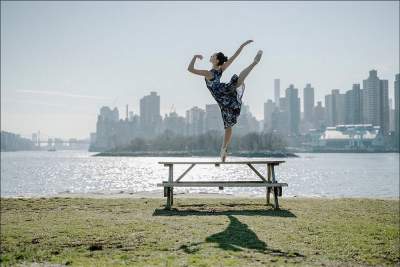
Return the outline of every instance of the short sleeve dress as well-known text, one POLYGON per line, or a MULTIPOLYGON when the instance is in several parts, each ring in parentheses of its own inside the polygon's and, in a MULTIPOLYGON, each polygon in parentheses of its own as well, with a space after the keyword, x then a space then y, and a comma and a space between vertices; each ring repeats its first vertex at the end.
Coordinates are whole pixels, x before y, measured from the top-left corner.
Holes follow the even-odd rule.
POLYGON ((235 74, 233 75, 228 83, 219 82, 222 75, 222 70, 211 69, 213 76, 210 80, 205 79, 206 85, 209 90, 221 109, 221 113, 225 129, 231 127, 237 123, 237 118, 240 114, 242 102, 242 97, 244 92, 245 86, 243 82, 241 86, 237 87, 238 78, 240 78, 235 74))

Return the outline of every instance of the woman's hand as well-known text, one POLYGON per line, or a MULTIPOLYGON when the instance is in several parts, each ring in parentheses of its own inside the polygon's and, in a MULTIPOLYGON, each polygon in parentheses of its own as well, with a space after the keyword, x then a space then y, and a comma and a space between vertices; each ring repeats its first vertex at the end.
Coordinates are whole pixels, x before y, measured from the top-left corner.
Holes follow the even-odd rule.
POLYGON ((195 74, 206 77, 208 80, 212 79, 213 75, 213 73, 208 70, 203 70, 195 69, 194 66, 195 62, 197 58, 202 59, 203 59, 203 56, 201 55, 194 55, 188 67, 188 71, 195 74))
POLYGON ((247 45, 253 42, 253 40, 249 40, 245 42, 240 46, 242 48, 247 45))
POLYGON ((245 46, 253 42, 253 40, 247 40, 247 41, 243 43, 235 53, 221 66, 222 70, 225 71, 229 66, 237 57, 245 46))

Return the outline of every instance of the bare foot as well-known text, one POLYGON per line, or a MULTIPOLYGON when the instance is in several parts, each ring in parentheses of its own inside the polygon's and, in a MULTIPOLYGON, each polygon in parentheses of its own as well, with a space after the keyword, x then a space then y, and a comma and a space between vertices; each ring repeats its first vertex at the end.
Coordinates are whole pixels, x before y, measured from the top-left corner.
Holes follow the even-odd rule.
POLYGON ((260 50, 257 52, 257 54, 254 59, 254 63, 256 64, 259 63, 260 60, 262 56, 263 52, 264 51, 260 50))

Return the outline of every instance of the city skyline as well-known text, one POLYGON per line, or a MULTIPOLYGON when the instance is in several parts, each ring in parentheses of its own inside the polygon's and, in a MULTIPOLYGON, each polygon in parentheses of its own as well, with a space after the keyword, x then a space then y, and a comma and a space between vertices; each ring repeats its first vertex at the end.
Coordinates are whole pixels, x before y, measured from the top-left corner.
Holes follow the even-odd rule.
MULTIPOLYGON (((363 80, 363 89, 358 82, 352 85, 352 89, 341 93, 339 89, 332 89, 331 93, 325 96, 325 107, 320 100, 315 106, 314 89, 309 83, 303 90, 303 104, 305 112, 301 115, 300 106, 301 100, 298 89, 292 84, 285 90, 283 98, 279 94, 279 79, 274 79, 275 89, 275 102, 270 99, 264 103, 264 120, 257 120, 252 114, 248 105, 243 105, 242 110, 235 128, 235 135, 242 136, 247 134, 268 133, 274 133, 286 138, 291 145, 298 146, 303 143, 316 149, 331 149, 341 145, 345 148, 370 149, 381 149, 398 146, 399 124, 398 120, 399 104, 399 82, 400 74, 396 74, 395 81, 395 101, 389 101, 388 94, 388 80, 380 79, 377 70, 370 70, 367 78, 363 80), (363 132, 363 137, 356 137, 363 132)), ((98 151, 127 146, 132 142, 136 143, 142 142, 140 138, 154 138, 167 131, 182 136, 198 136, 210 131, 221 131, 223 125, 218 104, 206 104, 204 109, 195 106, 185 112, 185 116, 179 115, 174 109, 163 118, 160 111, 160 97, 154 90, 140 99, 140 114, 135 114, 129 110, 127 105, 125 111, 125 119, 116 107, 103 106, 97 116, 96 131, 90 133, 90 151, 98 151)), ((40 133, 32 133, 32 143, 28 143, 28 139, 21 139, 17 134, 2 131, 2 149, 16 149, 20 147, 32 147, 39 148, 38 141, 46 143, 40 133)), ((60 139, 48 136, 49 147, 54 142, 59 149, 60 139)), ((77 139, 69 139, 75 143, 77 139)))
POLYGON ((262 2, 245 4, 240 2, 222 3, 143 3, 139 2, 109 3, 65 3, 21 3, 1 2, 2 68, 1 93, 1 130, 25 133, 31 133, 41 129, 55 136, 85 138, 95 130, 98 110, 103 106, 116 106, 121 112, 127 105, 135 114, 139 114, 139 99, 151 91, 157 91, 161 97, 161 115, 169 113, 173 104, 178 114, 182 115, 193 106, 203 107, 214 102, 207 89, 203 80, 187 72, 186 68, 193 54, 202 54, 205 58, 197 63, 198 68, 209 68, 208 56, 218 49, 230 56, 245 39, 254 39, 254 43, 244 50, 222 79, 226 81, 250 62, 258 49, 264 49, 264 56, 260 64, 248 78, 244 101, 258 121, 263 118, 263 105, 269 99, 274 99, 274 79, 279 77, 281 97, 290 84, 299 89, 299 97, 308 82, 314 89, 315 102, 324 100, 324 96, 334 89, 340 89, 341 93, 351 89, 354 83, 362 84, 369 70, 377 68, 380 78, 388 80, 389 98, 394 99, 393 87, 394 77, 398 72, 398 2, 289 3, 262 2), (209 31, 221 10, 227 17, 220 23, 221 31, 209 31))
MULTIPOLYGON (((201 110, 206 113, 207 107, 211 107, 218 110, 213 110, 214 116, 218 116, 213 120, 217 120, 220 122, 215 122, 212 128, 217 129, 222 129, 222 120, 220 117, 219 109, 217 104, 212 102, 204 104, 204 108, 198 105, 191 107, 182 114, 178 112, 173 108, 165 113, 163 114, 160 109, 161 97, 156 91, 149 91, 147 95, 141 96, 139 100, 139 107, 137 112, 130 111, 128 105, 125 105, 124 109, 114 106, 105 105, 101 107, 96 115, 98 117, 104 108, 110 109, 114 113, 112 116, 114 121, 125 121, 127 118, 130 122, 135 116, 139 119, 138 123, 142 125, 146 125, 146 121, 159 114, 159 121, 154 125, 151 124, 145 127, 150 129, 155 126, 161 125, 171 114, 175 114, 180 118, 189 119, 190 116, 188 112, 190 112, 194 109, 201 110), (145 109, 143 103, 147 102, 147 99, 157 107, 154 111, 145 109), (150 96, 156 97, 157 101, 149 100, 150 96), (143 113, 145 117, 139 115, 143 113)), ((268 99, 263 103, 264 109, 263 115, 261 118, 257 118, 252 111, 250 106, 245 103, 242 109, 241 116, 246 112, 255 118, 259 124, 259 131, 271 122, 264 122, 266 116, 271 117, 275 108, 282 108, 280 102, 285 101, 285 97, 290 99, 293 89, 296 90, 294 98, 298 99, 297 108, 289 112, 294 114, 291 116, 298 116, 294 127, 299 130, 300 122, 307 123, 307 121, 313 121, 313 119, 307 117, 307 116, 304 112, 305 101, 308 101, 305 96, 307 89, 312 89, 312 98, 314 94, 314 89, 310 83, 306 84, 304 88, 299 88, 292 84, 291 84, 286 88, 280 88, 280 79, 273 79, 275 89, 278 88, 281 90, 275 90, 275 93, 280 91, 280 101, 276 102, 275 94, 273 99, 268 99), (273 104, 273 108, 264 106, 269 104, 273 104), (268 110, 270 114, 266 115, 266 110, 268 110), (289 92, 289 96, 285 94, 289 92)), ((323 119, 327 126, 346 124, 347 113, 348 107, 345 107, 345 96, 356 89, 361 90, 367 86, 359 87, 365 83, 366 79, 364 79, 359 83, 354 83, 350 90, 332 89, 322 100, 316 99, 311 100, 313 104, 309 108, 313 109, 318 108, 318 104, 321 103, 324 110, 325 115, 323 119), (338 112, 338 118, 332 121, 329 114, 327 103, 331 102, 330 98, 333 95, 337 95, 343 98, 340 106, 344 110, 330 111, 335 113, 338 112)), ((63 139, 77 138, 74 136, 63 137, 57 136, 50 136, 45 133, 46 138, 65 138, 63 139)), ((31 133, 24 133, 23 137, 28 138, 32 134, 36 134, 42 130, 40 128, 37 132, 35 131, 31 133)), ((377 75, 377 70, 370 70, 368 75, 377 75)), ((90 139, 91 133, 78 139, 90 139)), ((368 120, 360 118, 360 123, 355 124, 363 124, 368 120)), ((395 106, 391 106, 390 111, 395 111, 395 106)), ((285 125, 280 125, 280 130, 285 129, 285 125)), ((244 130, 239 127, 235 127, 239 132, 244 130)), ((393 103, 394 98, 387 98, 393 103)), ((292 105, 287 103, 288 107, 292 107, 292 105)), ((240 116, 238 122, 242 121, 241 120, 240 116)), ((397 78, 399 74, 394 75, 397 78)), ((397 81, 394 79, 393 84, 397 81)), ((292 127, 291 123, 289 122, 290 127, 292 127)), ((315 126, 310 128, 315 128, 315 126)), ((297 100, 289 100, 293 101, 297 100)))

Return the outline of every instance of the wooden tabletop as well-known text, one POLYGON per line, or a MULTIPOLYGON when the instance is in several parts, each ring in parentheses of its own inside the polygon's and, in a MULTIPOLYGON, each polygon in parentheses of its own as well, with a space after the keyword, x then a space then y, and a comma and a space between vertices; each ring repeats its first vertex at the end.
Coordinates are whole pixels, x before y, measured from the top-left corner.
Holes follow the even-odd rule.
POLYGON ((274 160, 264 160, 256 161, 258 160, 254 161, 227 161, 223 162, 219 161, 162 161, 157 163, 167 165, 178 164, 278 164, 283 163, 286 161, 274 160))

